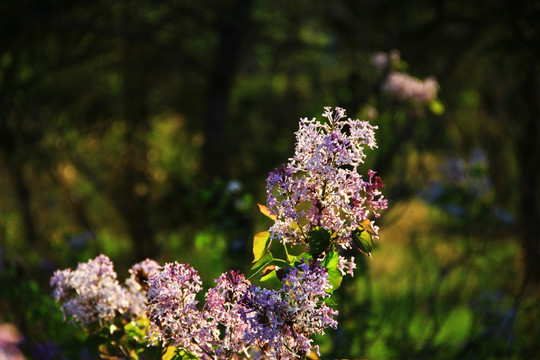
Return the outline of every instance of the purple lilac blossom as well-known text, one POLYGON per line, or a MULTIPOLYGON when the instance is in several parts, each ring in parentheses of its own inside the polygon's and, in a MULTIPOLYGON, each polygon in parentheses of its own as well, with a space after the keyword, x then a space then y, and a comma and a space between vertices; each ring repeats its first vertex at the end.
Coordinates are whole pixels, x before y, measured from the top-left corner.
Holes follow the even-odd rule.
POLYGON ((129 269, 130 277, 125 282, 129 303, 129 311, 132 315, 133 318, 141 318, 146 316, 147 302, 148 280, 151 276, 159 270, 159 264, 153 260, 147 259, 134 265, 129 269))
POLYGON ((101 255, 96 258, 85 263, 80 263, 75 271, 69 269, 56 271, 51 279, 50 285, 54 287, 53 296, 60 303, 64 316, 70 317, 72 322, 79 322, 84 328, 95 321, 101 324, 110 322, 119 314, 125 314, 129 307, 129 300, 125 289, 120 286, 117 279, 117 275, 114 270, 112 261, 106 255, 101 255))
POLYGON ((296 145, 294 158, 289 159, 289 163, 270 173, 267 182, 267 204, 272 214, 276 216, 276 220, 270 231, 272 238, 279 239, 284 243, 303 244, 307 242, 305 234, 318 227, 330 230, 337 235, 337 243, 344 248, 351 248, 351 232, 357 228, 360 222, 368 218, 370 214, 379 218, 378 210, 387 209, 387 203, 379 189, 384 187, 381 180, 370 169, 368 181, 364 180, 356 168, 365 161, 364 147, 377 148, 374 132, 377 128, 365 121, 346 119, 345 110, 337 107, 333 113, 329 107, 325 107, 325 122, 319 122, 315 119, 301 119, 299 129, 296 133, 296 145))
POLYGON ((201 358, 207 358, 211 351, 215 330, 196 307, 198 302, 195 295, 202 289, 201 280, 196 270, 188 265, 175 262, 166 264, 161 270, 150 277, 148 281, 149 288, 148 293, 148 315, 151 325, 151 334, 159 340, 183 349, 201 358))
POLYGON ((400 100, 407 100, 411 99, 423 104, 429 103, 437 97, 439 86, 436 80, 431 77, 421 80, 404 73, 396 71, 391 71, 382 86, 383 90, 391 94, 400 100))
POLYGON ((296 267, 291 268, 283 280, 283 286, 280 292, 252 286, 242 303, 247 307, 246 318, 250 325, 250 330, 249 334, 266 359, 295 359, 313 349, 318 352, 318 348, 312 345, 311 335, 318 334, 324 334, 324 329, 330 327, 337 328, 337 323, 333 318, 338 312, 327 306, 323 300, 330 295, 327 291, 332 287, 328 281, 328 274, 319 262, 305 262, 296 267))
POLYGON ((214 344, 219 344, 215 349, 215 355, 218 358, 229 358, 234 354, 247 353, 252 344, 248 335, 249 328, 248 323, 244 320, 244 316, 246 309, 242 304, 242 300, 251 286, 250 282, 239 272, 230 271, 230 272, 223 274, 216 280, 216 286, 208 290, 206 294, 206 302, 203 311, 203 315, 205 319, 215 331, 213 333, 213 338, 214 344))

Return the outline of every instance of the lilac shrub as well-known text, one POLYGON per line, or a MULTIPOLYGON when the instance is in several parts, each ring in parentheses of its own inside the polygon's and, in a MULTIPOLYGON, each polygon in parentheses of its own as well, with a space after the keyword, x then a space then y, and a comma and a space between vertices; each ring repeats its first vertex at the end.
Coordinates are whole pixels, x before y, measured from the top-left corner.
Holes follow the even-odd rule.
POLYGON ((337 108, 333 111, 327 107, 323 115, 324 121, 301 119, 294 155, 288 163, 270 173, 267 182, 267 206, 260 206, 262 213, 275 221, 269 230, 255 235, 253 244, 254 262, 250 279, 238 271, 223 273, 202 297, 202 281, 197 271, 187 264, 169 263, 161 267, 154 261, 148 259, 131 267, 129 277, 122 286, 118 281, 111 260, 103 254, 76 268, 56 271, 50 282, 54 289, 53 296, 60 304, 65 317, 91 331, 99 331, 104 344, 98 347, 103 358, 148 358, 156 357, 145 353, 152 346, 162 358, 173 359, 302 359, 319 349, 311 337, 337 327, 336 315, 338 311, 329 306, 329 300, 346 274, 353 276, 356 265, 352 256, 348 260, 340 254, 341 250, 356 248, 370 256, 373 238, 377 236, 377 227, 370 218, 378 218, 381 211, 388 207, 381 190, 384 186, 380 178, 370 169, 365 177, 358 172, 366 156, 364 148, 376 148, 374 133, 376 128, 367 122, 347 118, 343 109, 337 108), (273 286, 262 287, 254 284, 249 280, 257 275, 262 283, 273 279, 273 286), (285 249, 285 258, 273 257, 274 244, 285 249))

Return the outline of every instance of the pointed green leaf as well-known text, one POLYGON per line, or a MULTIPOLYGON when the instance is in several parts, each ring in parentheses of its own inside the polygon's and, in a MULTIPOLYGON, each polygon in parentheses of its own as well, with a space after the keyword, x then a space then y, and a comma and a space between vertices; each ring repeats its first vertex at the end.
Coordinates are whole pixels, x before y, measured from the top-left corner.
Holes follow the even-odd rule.
POLYGON ((373 247, 373 243, 372 236, 367 230, 359 229, 353 230, 352 236, 353 244, 357 247, 359 251, 372 258, 371 254, 373 247))
MULTIPOLYGON (((260 280, 263 282, 267 281, 274 278, 277 278, 277 271, 276 273, 277 268, 275 269, 270 271, 262 276, 260 280)), ((264 271, 263 272, 264 274, 264 271)))
POLYGON ((272 254, 268 253, 267 253, 253 265, 251 269, 252 271, 249 277, 250 278, 254 277, 254 276, 263 271, 269 266, 273 265, 277 265, 282 266, 287 265, 287 261, 281 259, 273 258, 272 254))
POLYGON ((329 278, 329 282, 331 286, 332 284, 332 289, 327 291, 331 294, 338 289, 342 281, 343 276, 342 275, 338 268, 339 256, 336 251, 330 251, 325 257, 321 264, 322 266, 326 267, 329 278))
POLYGON ((260 259, 267 253, 269 249, 271 244, 270 233, 267 231, 256 233, 253 240, 253 252, 254 258, 253 263, 257 262, 260 259))

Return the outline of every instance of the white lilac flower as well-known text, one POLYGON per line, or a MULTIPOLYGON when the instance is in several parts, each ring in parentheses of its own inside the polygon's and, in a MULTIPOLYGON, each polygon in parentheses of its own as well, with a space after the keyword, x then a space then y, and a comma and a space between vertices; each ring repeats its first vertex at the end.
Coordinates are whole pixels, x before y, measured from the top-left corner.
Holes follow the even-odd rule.
POLYGON ((133 318, 140 318, 146 316, 148 283, 148 279, 159 270, 159 264, 153 260, 147 259, 134 265, 129 269, 130 276, 125 283, 129 300, 129 311, 132 315, 133 318))
POLYGON ((117 279, 117 275, 113 268, 113 263, 107 256, 101 255, 96 258, 85 263, 80 263, 75 271, 69 269, 56 271, 51 279, 51 284, 54 288, 53 296, 60 304, 65 317, 70 317, 71 321, 80 323, 84 328, 94 322, 102 324, 112 321, 117 315, 127 313, 129 306, 129 300, 125 289, 120 286, 117 279))
POLYGON ((354 256, 352 257, 348 260, 344 257, 340 255, 338 255, 338 263, 337 267, 340 272, 341 272, 342 276, 344 276, 348 274, 352 277, 354 277, 354 271, 356 268, 356 264, 354 260, 354 256))
POLYGON ((213 336, 216 330, 204 318, 201 312, 196 307, 197 303, 196 296, 201 289, 201 280, 196 270, 188 265, 175 262, 167 264, 158 272, 151 276, 148 281, 148 317, 151 323, 151 333, 159 340, 186 350, 201 358, 209 358, 207 354, 211 352, 213 336))
POLYGON ((333 112, 329 107, 325 107, 325 122, 319 122, 315 119, 301 119, 299 129, 296 133, 295 155, 288 163, 270 173, 267 180, 267 204, 272 214, 276 216, 276 220, 270 231, 272 238, 279 239, 285 243, 300 244, 307 242, 305 235, 318 226, 337 234, 337 243, 346 249, 351 246, 351 232, 371 214, 378 218, 378 211, 386 209, 387 203, 379 189, 384 187, 380 179, 370 170, 368 181, 364 180, 357 170, 358 166, 363 163, 365 156, 364 147, 377 148, 374 133, 377 128, 365 121, 346 119, 344 109, 338 108, 333 112))

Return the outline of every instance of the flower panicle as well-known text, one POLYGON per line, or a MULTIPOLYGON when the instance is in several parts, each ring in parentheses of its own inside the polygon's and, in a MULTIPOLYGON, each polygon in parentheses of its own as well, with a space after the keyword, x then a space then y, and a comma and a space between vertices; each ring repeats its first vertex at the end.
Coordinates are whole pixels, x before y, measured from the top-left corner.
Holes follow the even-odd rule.
POLYGON ((276 221, 270 229, 272 238, 280 240, 284 243, 305 244, 307 240, 305 234, 316 228, 324 228, 337 234, 337 244, 344 248, 351 247, 351 233, 366 219, 372 216, 379 217, 379 212, 387 208, 387 201, 380 191, 384 186, 383 181, 369 169, 367 181, 358 171, 359 166, 364 163, 366 147, 371 149, 376 148, 375 131, 377 127, 368 122, 347 118, 345 110, 339 107, 334 110, 327 106, 322 116, 327 120, 321 123, 315 119, 301 118, 299 129, 296 133, 295 155, 286 164, 270 173, 267 179, 267 205, 271 213, 276 216, 276 221))

